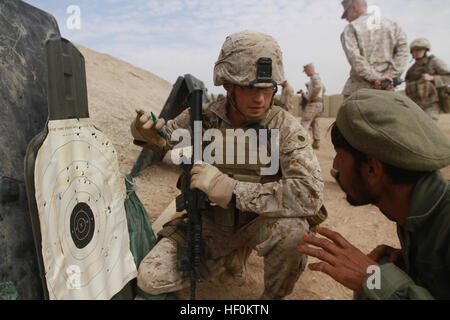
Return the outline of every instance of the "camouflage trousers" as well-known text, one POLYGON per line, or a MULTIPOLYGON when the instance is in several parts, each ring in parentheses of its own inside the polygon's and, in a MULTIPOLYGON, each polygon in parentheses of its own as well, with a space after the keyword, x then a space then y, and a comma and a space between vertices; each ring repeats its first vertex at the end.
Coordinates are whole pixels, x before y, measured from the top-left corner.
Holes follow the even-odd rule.
MULTIPOLYGON (((258 255, 264 258, 264 283, 266 296, 276 299, 280 299, 290 294, 301 274, 304 270, 307 262, 307 257, 299 253, 297 249, 303 235, 309 232, 309 226, 304 218, 272 218, 258 217, 235 232, 225 227, 220 226, 214 223, 207 217, 203 217, 203 226, 202 243, 204 252, 203 259, 210 272, 209 277, 216 275, 224 266, 228 257, 239 248, 248 247, 256 251, 258 255)), ((143 260, 138 271, 138 287, 148 293, 154 295, 178 291, 188 287, 190 283, 177 268, 177 244, 172 240, 163 237, 143 260)))
POLYGON ((433 119, 436 123, 439 121, 439 117, 441 112, 441 108, 439 104, 438 103, 434 103, 430 105, 425 107, 426 106, 421 106, 421 107, 425 113, 433 119))
POLYGON ((301 123, 305 130, 309 131, 310 127, 312 130, 312 137, 315 141, 319 141, 321 139, 320 134, 320 126, 319 117, 323 110, 323 103, 318 102, 316 103, 309 103, 303 112, 301 123))

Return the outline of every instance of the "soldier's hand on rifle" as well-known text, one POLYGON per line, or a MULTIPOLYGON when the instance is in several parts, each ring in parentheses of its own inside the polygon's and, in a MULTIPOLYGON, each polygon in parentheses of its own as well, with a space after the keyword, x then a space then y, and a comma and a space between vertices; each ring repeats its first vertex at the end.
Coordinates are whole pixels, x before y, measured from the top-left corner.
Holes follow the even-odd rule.
POLYGON ((147 113, 142 110, 136 110, 137 114, 135 119, 131 125, 131 133, 135 140, 134 143, 145 148, 151 149, 155 151, 159 151, 163 149, 166 145, 166 141, 161 135, 160 130, 164 127, 165 123, 164 119, 160 119, 155 123, 153 120, 151 115, 147 113))
POLYGON ((233 191, 237 183, 237 181, 220 172, 220 170, 213 166, 203 162, 199 162, 194 165, 191 171, 191 189, 197 189, 203 191, 208 197, 210 201, 225 209, 228 208, 232 198, 233 191))
POLYGON ((427 73, 423 74, 422 75, 422 79, 426 81, 434 81, 435 78, 433 78, 435 77, 427 73))

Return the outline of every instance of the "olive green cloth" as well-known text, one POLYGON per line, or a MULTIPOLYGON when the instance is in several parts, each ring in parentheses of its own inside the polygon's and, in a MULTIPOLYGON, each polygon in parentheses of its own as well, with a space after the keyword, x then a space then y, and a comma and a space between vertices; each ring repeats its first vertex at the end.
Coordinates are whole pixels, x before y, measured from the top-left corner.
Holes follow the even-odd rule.
POLYGON ((127 197, 125 201, 125 206, 127 217, 128 228, 130 239, 130 249, 134 258, 137 269, 141 262, 156 243, 156 238, 151 227, 151 223, 146 210, 136 194, 133 187, 133 179, 131 176, 127 176, 125 181, 127 190, 127 197))
MULTIPOLYGON (((125 205, 127 216, 128 229, 130 237, 130 249, 133 255, 137 267, 139 267, 141 262, 150 251, 156 244, 157 240, 151 227, 151 223, 146 210, 134 190, 132 177, 129 174, 126 178, 127 198, 125 202, 125 205)), ((179 300, 179 297, 173 294, 149 295, 142 291, 137 285, 136 281, 132 281, 129 285, 132 290, 125 291, 120 295, 118 295, 117 299, 127 300, 137 295, 138 296, 146 300, 179 300)))
POLYGON ((395 300, 400 299, 425 300, 429 299, 450 300, 450 294, 450 181, 445 180, 438 170, 421 179, 414 188, 412 195, 408 218, 404 226, 398 225, 398 233, 402 249, 403 264, 402 269, 392 263, 388 263, 381 266, 380 277, 381 275, 380 289, 370 289, 365 285, 364 291, 369 299, 378 300, 395 300))
POLYGON ((363 153, 370 155, 390 165, 412 171, 433 171, 441 169, 450 164, 450 140, 424 112, 420 107, 407 97, 394 92, 368 89, 361 89, 344 101, 337 117, 337 126, 351 146, 363 153))

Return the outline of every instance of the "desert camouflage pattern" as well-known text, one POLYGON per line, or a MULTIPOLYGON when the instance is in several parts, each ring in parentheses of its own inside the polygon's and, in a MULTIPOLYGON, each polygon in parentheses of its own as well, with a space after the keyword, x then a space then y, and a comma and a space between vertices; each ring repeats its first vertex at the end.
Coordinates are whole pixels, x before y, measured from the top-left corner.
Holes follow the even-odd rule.
MULTIPOLYGON (((285 81, 282 52, 276 40, 272 37, 263 33, 248 31, 243 31, 231 35, 227 37, 224 43, 214 69, 214 85, 219 86, 226 84, 234 84, 242 86, 247 86, 257 78, 257 63, 260 58, 272 58, 272 79, 279 85, 285 81)), ((254 85, 258 87, 265 87, 272 86, 271 83, 254 85)))
MULTIPOLYGON (((280 162, 283 178, 278 182, 259 184, 239 182, 237 188, 237 206, 240 211, 251 212, 270 217, 306 217, 315 215, 319 210, 322 204, 323 182, 319 163, 310 143, 300 144, 296 138, 300 135, 307 138, 308 134, 305 130, 291 114, 282 109, 267 125, 267 129, 280 129, 280 162)), ((227 99, 223 98, 207 106, 204 110, 204 126, 205 130, 212 128, 222 129, 220 128, 233 129, 231 123, 226 114, 227 99)), ((174 120, 169 120, 163 130, 169 141, 173 132, 178 129, 188 129, 191 133, 189 109, 174 120)), ((177 142, 169 142, 169 146, 174 147, 177 142)))
MULTIPOLYGON (((232 228, 221 227, 205 216, 203 220, 203 246, 204 252, 203 259, 209 270, 209 275, 211 279, 222 275, 228 259, 236 249, 246 246, 255 250, 260 257, 264 257, 264 273, 265 295, 273 299, 280 299, 291 293, 298 279, 305 268, 307 261, 307 257, 299 253, 296 249, 301 243, 302 236, 308 233, 309 226, 305 219, 293 218, 282 219, 258 217, 235 232, 232 228)), ((175 292, 189 287, 190 282, 177 268, 177 243, 170 239, 162 238, 141 263, 138 273, 138 286, 147 293, 154 295, 171 292, 175 292)))
POLYGON ((405 79, 406 81, 406 95, 420 106, 433 120, 438 121, 442 110, 439 102, 439 98, 437 88, 447 87, 450 83, 450 70, 445 63, 445 62, 432 55, 417 61, 408 71, 405 79), (422 79, 422 75, 427 73, 435 77, 434 81, 426 81, 422 79))
POLYGON ((424 112, 432 119, 436 122, 440 121, 439 120, 440 115, 442 112, 442 110, 439 104, 437 103, 435 103, 425 108, 423 108, 424 112))
POLYGON ((308 103, 303 112, 301 121, 301 125, 308 131, 311 129, 312 133, 312 137, 314 141, 321 141, 320 130, 320 124, 319 117, 323 110, 323 103, 319 102, 314 103, 308 103))
POLYGON ((342 94, 346 97, 363 88, 371 88, 374 82, 378 79, 384 77, 400 77, 406 69, 409 57, 409 47, 406 34, 402 30, 397 23, 385 18, 380 17, 379 24, 375 25, 377 18, 372 14, 364 14, 354 21, 348 24, 341 35, 341 41, 344 51, 351 66, 350 77, 346 83, 342 94))
POLYGON ((311 80, 307 86, 308 90, 306 97, 307 100, 313 102, 316 100, 322 100, 326 90, 321 79, 319 74, 315 72, 315 74, 311 76, 311 80))
POLYGON ((285 87, 282 89, 281 98, 280 96, 281 107, 287 111, 292 113, 294 110, 293 97, 294 99, 294 90, 292 86, 288 83, 287 83, 285 87))
MULTIPOLYGON (((203 214, 203 243, 205 250, 204 260, 213 274, 223 266, 236 249, 247 247, 251 248, 264 258, 265 294, 273 298, 281 298, 290 294, 306 263, 306 257, 296 252, 296 248, 301 242, 301 237, 310 230, 306 217, 316 216, 322 206, 324 185, 321 175, 321 169, 303 128, 290 113, 280 110, 267 124, 268 129, 280 129, 280 163, 282 174, 281 180, 264 184, 259 183, 239 182, 236 187, 236 209, 257 214, 255 219, 237 229, 217 224, 208 213, 203 214)), ((151 294, 176 291, 187 286, 186 281, 176 267, 176 245, 167 239, 160 242, 149 254, 140 266, 138 279, 140 288, 151 294)), ((204 107, 204 128, 233 128, 227 116, 227 99, 223 98, 204 107)), ((182 128, 189 130, 190 116, 188 110, 174 120, 169 120, 163 130, 169 141, 172 134, 175 130, 182 128)), ((172 141, 169 146, 174 146, 172 141)))
POLYGON ((313 140, 317 141, 321 141, 320 132, 320 126, 319 117, 323 110, 323 97, 326 90, 318 73, 311 76, 311 81, 307 84, 308 92, 305 98, 309 101, 303 112, 302 117, 301 123, 306 131, 312 130, 312 136, 313 140))

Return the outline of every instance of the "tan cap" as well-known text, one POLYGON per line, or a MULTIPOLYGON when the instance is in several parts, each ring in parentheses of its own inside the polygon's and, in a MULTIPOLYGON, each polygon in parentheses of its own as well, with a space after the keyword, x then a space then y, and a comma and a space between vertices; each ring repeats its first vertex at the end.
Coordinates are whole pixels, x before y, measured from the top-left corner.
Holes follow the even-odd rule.
POLYGON ((303 66, 304 69, 313 69, 314 71, 315 67, 313 63, 309 63, 309 64, 303 66))
POLYGON ((271 75, 267 74, 271 81, 281 84, 285 79, 281 48, 275 39, 271 36, 263 33, 250 31, 243 31, 229 35, 223 45, 214 69, 214 85, 219 86, 225 84, 234 84, 244 86, 254 85, 256 87, 267 87, 275 85, 271 82, 265 81, 259 81, 258 68, 259 61, 263 58, 266 62, 271 60, 271 75))
POLYGON ((342 19, 346 19, 347 15, 347 10, 353 5, 356 0, 343 0, 342 3, 342 4, 344 8, 344 12, 341 18, 342 19))

